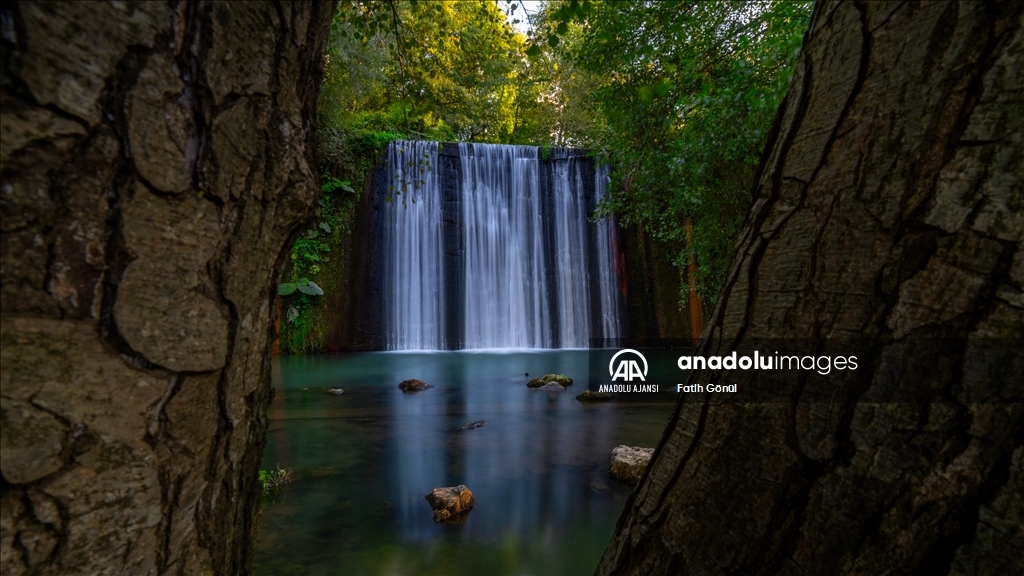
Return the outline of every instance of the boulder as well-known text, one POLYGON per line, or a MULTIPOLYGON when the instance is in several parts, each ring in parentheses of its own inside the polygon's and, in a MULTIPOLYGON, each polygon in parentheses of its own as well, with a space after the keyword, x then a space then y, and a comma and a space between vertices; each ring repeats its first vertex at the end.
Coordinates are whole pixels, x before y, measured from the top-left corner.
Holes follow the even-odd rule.
POLYGON ((475 421, 464 424, 460 429, 469 430, 482 427, 488 423, 485 421, 481 420, 479 421, 475 421))
POLYGON ((606 392, 595 392, 588 389, 576 396, 576 399, 581 402, 599 402, 614 400, 614 395, 606 392))
POLYGON ((475 503, 472 493, 464 484, 453 487, 444 487, 436 488, 425 497, 433 510, 433 521, 440 523, 444 522, 457 523, 464 522, 475 503))
POLYGON ((327 393, 336 395, 340 395, 344 393, 344 390, 340 388, 330 388, 326 390, 327 393))
POLYGON ((539 388, 539 390, 558 391, 564 391, 566 387, 556 382, 552 381, 545 384, 539 388))
POLYGON ((417 379, 409 379, 401 382, 397 387, 404 392, 415 392, 423 390, 434 387, 433 386, 417 379))
POLYGON ((558 374, 548 374, 541 377, 530 380, 527 384, 528 387, 533 388, 539 388, 544 386, 549 383, 554 382, 564 387, 571 386, 573 382, 572 379, 564 375, 558 374))
POLYGON ((654 452, 653 448, 632 447, 621 445, 612 450, 610 469, 610 475, 614 478, 632 483, 639 481, 654 452))

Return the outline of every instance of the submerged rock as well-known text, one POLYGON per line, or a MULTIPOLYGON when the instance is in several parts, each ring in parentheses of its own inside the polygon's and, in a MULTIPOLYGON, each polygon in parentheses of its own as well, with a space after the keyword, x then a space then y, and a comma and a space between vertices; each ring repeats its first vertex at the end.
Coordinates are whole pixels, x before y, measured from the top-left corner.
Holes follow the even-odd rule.
POLYGON ((436 488, 425 497, 433 510, 433 518, 435 522, 461 523, 465 521, 470 510, 475 505, 475 500, 470 490, 464 484, 453 487, 444 487, 436 488))
POLYGON ((566 387, 556 382, 552 381, 545 384, 539 388, 539 390, 558 391, 564 391, 566 387))
POLYGON ((528 387, 535 388, 540 388, 548 384, 553 382, 565 387, 572 385, 572 379, 564 375, 558 374, 548 374, 541 377, 530 380, 527 384, 528 387))
POLYGON ((485 421, 481 420, 479 421, 475 421, 464 424, 461 429, 465 430, 469 430, 482 427, 488 423, 485 421))
POLYGON ((621 445, 612 450, 610 469, 610 475, 614 478, 632 483, 639 481, 654 452, 653 448, 632 447, 621 445))
POLYGON ((433 386, 417 379, 409 379, 399 383, 398 388, 405 392, 415 392, 424 390, 433 387, 433 386))
POLYGON ((609 393, 601 392, 595 392, 590 390, 586 390, 576 396, 576 399, 581 402, 599 402, 614 400, 614 395, 609 393))
POLYGON ((344 393, 344 389, 338 388, 330 388, 326 390, 327 393, 336 395, 340 395, 344 393))

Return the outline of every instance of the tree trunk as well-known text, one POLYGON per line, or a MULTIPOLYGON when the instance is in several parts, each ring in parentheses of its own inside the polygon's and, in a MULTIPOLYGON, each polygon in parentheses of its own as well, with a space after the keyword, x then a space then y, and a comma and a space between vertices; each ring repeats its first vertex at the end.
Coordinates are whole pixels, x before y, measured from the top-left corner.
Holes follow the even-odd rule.
POLYGON ((236 574, 250 571, 254 512, 260 497, 257 475, 266 429, 265 409, 271 395, 268 350, 272 335, 274 285, 283 265, 288 241, 311 215, 317 195, 312 133, 324 50, 332 9, 331 3, 11 2, 2 7, 2 260, 2 511, 0 515, 0 572, 6 574, 236 574))
MULTIPOLYGON (((704 332, 698 354, 722 354, 763 338, 810 338, 823 351, 832 339, 859 337, 867 347, 866 360, 831 402, 806 401, 813 385, 830 381, 803 377, 781 382, 762 370, 732 371, 729 378, 742 392, 771 382, 788 401, 776 403, 732 403, 722 394, 688 394, 678 406, 650 466, 627 506, 597 571, 601 574, 1019 574, 1024 572, 1024 451, 1022 437, 1024 350, 1024 273, 1024 143, 1021 2, 822 2, 816 8, 790 88, 770 136, 727 286, 704 332), (897 387, 903 399, 886 401, 897 387)), ((716 382, 719 374, 700 370, 689 382, 716 382)))

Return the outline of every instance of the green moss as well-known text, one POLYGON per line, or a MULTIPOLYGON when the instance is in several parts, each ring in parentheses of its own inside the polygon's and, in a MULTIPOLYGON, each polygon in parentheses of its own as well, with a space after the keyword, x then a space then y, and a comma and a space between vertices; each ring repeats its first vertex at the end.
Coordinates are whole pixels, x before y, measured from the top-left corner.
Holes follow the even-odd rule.
POLYGON ((546 383, 554 381, 563 386, 571 386, 573 382, 572 379, 562 374, 548 374, 541 377, 530 380, 527 384, 528 387, 535 388, 544 386, 546 383))
POLYGON ((310 279, 323 289, 325 296, 313 296, 297 292, 281 297, 280 351, 286 354, 302 354, 326 352, 329 346, 328 338, 337 319, 329 303, 336 300, 344 285, 346 256, 345 247, 354 229, 357 207, 368 189, 372 172, 380 162, 389 143, 406 135, 393 130, 369 128, 344 129, 321 117, 318 135, 318 149, 320 153, 322 193, 315 218, 292 246, 282 282, 295 282, 303 278, 310 279), (298 314, 289 319, 289 309, 294 309, 298 314))

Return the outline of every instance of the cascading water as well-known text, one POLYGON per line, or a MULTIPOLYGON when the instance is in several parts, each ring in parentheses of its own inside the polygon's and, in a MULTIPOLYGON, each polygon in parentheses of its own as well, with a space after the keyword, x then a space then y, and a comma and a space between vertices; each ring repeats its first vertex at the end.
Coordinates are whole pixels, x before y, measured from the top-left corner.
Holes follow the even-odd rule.
POLYGON ((549 282, 545 269, 539 163, 536 149, 513 146, 463 144, 459 148, 462 170, 462 213, 465 230, 465 343, 470 348, 532 347, 553 348, 551 338, 551 307, 545 292, 549 282))
POLYGON ((441 230, 441 200, 439 192, 438 143, 425 141, 403 141, 392 144, 388 149, 386 160, 388 175, 387 205, 385 209, 386 251, 384 277, 387 291, 385 316, 387 350, 444 349, 443 252, 441 230))
POLYGON ((387 152, 387 200, 384 205, 384 295, 386 346, 390 350, 418 350, 502 348, 586 348, 590 338, 617 338, 620 333, 620 307, 614 263, 614 229, 610 221, 592 222, 593 209, 607 190, 607 168, 575 156, 543 161, 538 147, 462 143, 457 146, 458 158, 447 158, 443 168, 437 142, 401 141, 392 143, 387 152))
MULTIPOLYGON (((620 338, 621 315, 620 302, 616 289, 619 279, 616 273, 616 261, 618 254, 615 248, 617 244, 616 231, 608 218, 597 226, 595 248, 600 282, 599 301, 601 337, 607 339, 620 338)), ((606 195, 609 181, 608 169, 607 165, 601 165, 596 168, 595 189, 595 196, 598 200, 606 195)))

